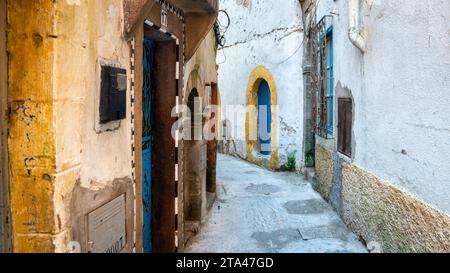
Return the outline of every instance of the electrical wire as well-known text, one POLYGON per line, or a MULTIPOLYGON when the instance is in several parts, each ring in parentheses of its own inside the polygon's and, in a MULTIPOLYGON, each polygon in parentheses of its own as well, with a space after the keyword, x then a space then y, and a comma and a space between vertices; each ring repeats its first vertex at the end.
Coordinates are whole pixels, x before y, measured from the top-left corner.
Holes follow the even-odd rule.
POLYGON ((219 10, 219 14, 214 26, 214 29, 216 37, 216 42, 219 49, 223 48, 225 46, 226 42, 225 34, 228 30, 229 27, 231 23, 231 20, 229 14, 224 10, 219 10), (226 23, 222 22, 221 19, 221 14, 225 15, 226 17, 226 23))

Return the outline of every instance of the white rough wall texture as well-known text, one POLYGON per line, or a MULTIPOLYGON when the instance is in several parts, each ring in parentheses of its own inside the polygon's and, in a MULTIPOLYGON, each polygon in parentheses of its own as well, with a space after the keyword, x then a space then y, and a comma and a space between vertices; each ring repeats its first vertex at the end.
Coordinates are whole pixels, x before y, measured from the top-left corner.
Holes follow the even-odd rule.
POLYGON ((355 101, 355 121, 354 128, 355 146, 353 163, 382 178, 446 214, 450 214, 450 107, 450 7, 450 2, 446 0, 432 0, 428 1, 412 0, 387 1, 377 0, 365 0, 363 6, 362 19, 367 45, 366 53, 362 55, 350 42, 347 35, 348 21, 348 12, 347 1, 320 0, 318 4, 317 19, 332 12, 340 15, 334 17, 334 60, 335 86, 339 84, 350 89, 355 101))
MULTIPOLYGON (((218 52, 217 61, 219 65, 219 78, 222 106, 231 105, 246 106, 247 99, 246 95, 249 77, 253 69, 261 65, 266 67, 273 74, 278 93, 279 115, 279 149, 281 164, 285 163, 287 154, 296 150, 297 168, 302 166, 303 110, 303 87, 302 62, 303 49, 302 45, 303 37, 303 25, 300 5, 297 0, 286 0, 281 6, 279 1, 243 0, 220 0, 220 9, 227 11, 231 19, 231 24, 226 34, 226 46, 218 52)), ((233 117, 223 109, 222 120, 227 119, 233 122, 232 135, 240 141, 236 142, 238 153, 245 157, 245 114, 239 116, 235 122, 233 117)))

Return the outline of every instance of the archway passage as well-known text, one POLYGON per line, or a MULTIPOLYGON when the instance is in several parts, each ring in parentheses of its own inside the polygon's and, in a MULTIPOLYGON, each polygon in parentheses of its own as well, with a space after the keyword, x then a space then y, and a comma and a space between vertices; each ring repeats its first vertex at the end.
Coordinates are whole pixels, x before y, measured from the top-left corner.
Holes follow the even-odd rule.
POLYGON ((278 98, 277 89, 274 78, 270 71, 265 66, 258 66, 250 73, 247 89, 247 106, 249 107, 246 116, 245 130, 246 148, 246 159, 251 162, 264 167, 275 170, 280 169, 278 145, 278 98))
POLYGON ((188 97, 188 102, 187 106, 188 106, 190 112, 191 128, 190 140, 202 140, 202 118, 203 120, 202 113, 201 104, 199 94, 197 89, 193 88, 190 93, 188 97))
POLYGON ((258 95, 258 134, 259 152, 263 155, 271 155, 271 125, 272 119, 271 114, 272 116, 271 105, 271 98, 270 89, 266 80, 262 80, 259 87, 257 97, 258 95))
POLYGON ((193 88, 188 97, 187 105, 190 112, 190 138, 187 139, 185 144, 186 152, 186 173, 185 196, 185 217, 186 221, 191 221, 200 222, 202 214, 202 202, 203 192, 200 161, 201 156, 200 153, 200 147, 202 127, 202 114, 198 89, 193 88))

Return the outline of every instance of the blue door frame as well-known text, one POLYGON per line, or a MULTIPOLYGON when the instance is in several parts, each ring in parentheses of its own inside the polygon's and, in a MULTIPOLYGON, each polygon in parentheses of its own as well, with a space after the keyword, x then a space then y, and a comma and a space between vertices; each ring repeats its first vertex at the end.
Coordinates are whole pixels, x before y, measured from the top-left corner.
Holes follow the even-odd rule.
POLYGON ((333 30, 331 26, 327 32, 327 67, 328 89, 328 112, 327 117, 328 115, 328 121, 327 128, 328 134, 333 135, 334 133, 334 65, 333 60, 334 56, 333 51, 333 30))
POLYGON ((152 88, 153 84, 152 77, 152 73, 154 61, 155 42, 151 40, 145 39, 143 49, 143 80, 142 103, 142 172, 142 185, 143 219, 143 248, 145 253, 152 253, 152 88))
POLYGON ((326 96, 327 100, 327 131, 328 135, 333 136, 334 132, 334 58, 333 49, 334 51, 333 44, 333 26, 329 26, 326 31, 320 38, 321 39, 320 44, 322 44, 322 40, 326 38, 326 66, 327 88, 327 92, 326 96))
POLYGON ((258 90, 258 130, 259 150, 261 154, 266 155, 271 155, 271 123, 272 119, 271 112, 271 98, 270 89, 266 80, 262 80, 258 90))

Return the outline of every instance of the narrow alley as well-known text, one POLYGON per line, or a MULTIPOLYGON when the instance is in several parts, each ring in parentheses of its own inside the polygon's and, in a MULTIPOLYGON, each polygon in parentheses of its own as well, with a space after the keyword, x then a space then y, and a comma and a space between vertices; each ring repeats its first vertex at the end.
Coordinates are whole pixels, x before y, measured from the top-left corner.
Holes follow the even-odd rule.
POLYGON ((77 0, 0 0, 0 253, 174 253, 201 253, 200 260, 204 260, 205 253, 266 253, 450 253, 450 1, 382 0, 77 0))
POLYGON ((272 253, 276 252, 285 253, 318 253, 367 252, 367 250, 354 234, 350 232, 338 216, 303 177, 292 173, 272 172, 231 156, 219 155, 217 164, 217 200, 199 234, 192 239, 188 244, 186 252, 203 253, 272 253))

